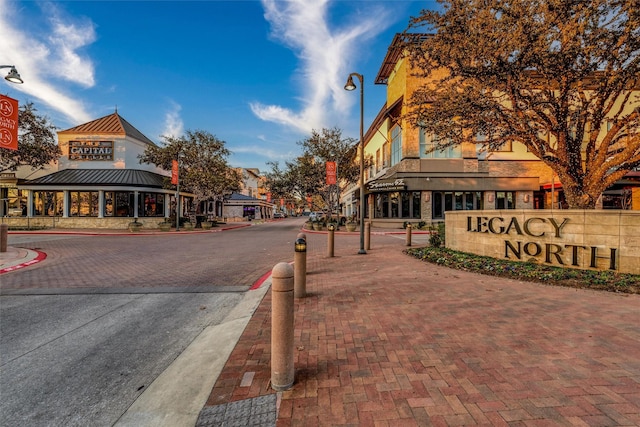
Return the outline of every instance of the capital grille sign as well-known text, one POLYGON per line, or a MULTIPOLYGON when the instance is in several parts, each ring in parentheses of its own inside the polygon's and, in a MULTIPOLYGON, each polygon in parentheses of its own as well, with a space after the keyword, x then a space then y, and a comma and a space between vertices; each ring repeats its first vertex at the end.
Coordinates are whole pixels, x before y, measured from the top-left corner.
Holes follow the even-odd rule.
POLYGON ((69 141, 69 160, 104 161, 113 161, 113 141, 69 141))

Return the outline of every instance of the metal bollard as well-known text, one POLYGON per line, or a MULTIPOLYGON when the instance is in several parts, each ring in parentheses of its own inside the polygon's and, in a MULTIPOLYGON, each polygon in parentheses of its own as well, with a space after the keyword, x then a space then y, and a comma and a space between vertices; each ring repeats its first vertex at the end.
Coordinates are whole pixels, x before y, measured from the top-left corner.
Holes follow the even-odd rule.
POLYGON ((327 252, 327 256, 330 257, 334 257, 334 239, 335 227, 333 223, 332 223, 328 225, 328 235, 327 252))
POLYGON ((410 223, 409 222, 406 226, 406 246, 411 246, 412 232, 412 227, 410 223))
POLYGON ((370 222, 366 222, 365 225, 365 248, 366 250, 370 250, 370 234, 371 224, 370 222))
POLYGON ((294 248, 295 248, 294 259, 294 292, 295 298, 302 298, 306 297, 306 263, 307 254, 306 235, 300 233, 297 237, 294 248))
POLYGON ((288 263, 280 262, 272 270, 272 322, 271 345, 271 387, 277 391, 284 391, 290 389, 294 382, 294 302, 293 269, 288 263))
POLYGON ((0 224, 0 252, 7 252, 8 232, 8 224, 4 223, 0 224))

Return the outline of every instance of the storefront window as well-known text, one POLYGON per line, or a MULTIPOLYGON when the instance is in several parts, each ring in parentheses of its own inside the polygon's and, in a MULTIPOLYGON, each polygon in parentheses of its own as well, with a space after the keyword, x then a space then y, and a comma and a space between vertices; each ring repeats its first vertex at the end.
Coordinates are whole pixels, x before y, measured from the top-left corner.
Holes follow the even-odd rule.
POLYGON ((23 191, 16 188, 9 188, 7 194, 7 202, 5 206, 8 210, 6 214, 10 216, 27 216, 27 200, 25 195, 23 191))
POLYGON ((80 192, 74 191, 69 193, 70 201, 70 207, 69 216, 87 216, 98 217, 98 192, 80 192))
POLYGON ((63 216, 64 197, 64 193, 61 191, 34 191, 34 216, 63 216))
POLYGON ((421 218, 421 213, 420 200, 421 192, 392 192, 390 193, 375 193, 375 218, 421 218))
POLYGON ((140 216, 164 216, 164 195, 156 193, 139 193, 139 200, 141 208, 140 213, 139 211, 140 216))
POLYGON ((482 192, 432 192, 432 219, 443 219, 445 211, 460 210, 483 210, 483 196, 482 192))
POLYGON ((516 205, 515 200, 516 200, 516 196, 515 192, 511 191, 502 192, 498 191, 496 194, 496 209, 515 209, 516 205))

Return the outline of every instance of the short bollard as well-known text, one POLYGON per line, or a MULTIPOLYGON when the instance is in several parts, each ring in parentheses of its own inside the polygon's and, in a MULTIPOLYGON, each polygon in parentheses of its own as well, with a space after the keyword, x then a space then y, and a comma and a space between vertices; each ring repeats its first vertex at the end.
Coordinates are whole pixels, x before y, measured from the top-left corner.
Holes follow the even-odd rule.
POLYGON ((330 257, 334 257, 334 239, 335 227, 333 223, 332 223, 328 225, 328 235, 327 252, 327 256, 330 257))
POLYGON ((295 298, 302 298, 306 297, 306 261, 307 253, 306 236, 300 232, 295 242, 294 265, 294 292, 295 298))
POLYGON ((370 234, 371 224, 370 222, 366 222, 365 225, 365 248, 366 250, 370 250, 370 234))
POLYGON ((0 224, 0 252, 7 252, 8 232, 8 224, 0 224))
POLYGON ((411 246, 412 242, 412 227, 410 223, 409 222, 406 226, 406 246, 411 246))
POLYGON ((294 384, 294 302, 293 269, 288 263, 280 262, 272 270, 272 324, 271 347, 271 387, 277 391, 286 391, 294 384))

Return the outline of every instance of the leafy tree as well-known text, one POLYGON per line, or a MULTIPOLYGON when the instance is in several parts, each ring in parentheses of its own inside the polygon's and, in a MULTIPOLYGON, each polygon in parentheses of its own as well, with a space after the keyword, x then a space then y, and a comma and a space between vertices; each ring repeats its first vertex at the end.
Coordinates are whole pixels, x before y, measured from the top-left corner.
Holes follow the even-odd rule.
POLYGON ((18 135, 18 150, 0 149, 0 171, 15 171, 21 166, 29 166, 33 169, 39 169, 52 162, 56 162, 61 154, 61 151, 56 142, 56 128, 47 118, 37 114, 37 110, 32 103, 27 103, 19 106, 18 121, 19 128, 18 135))
MULTIPOLYGON (((140 163, 154 164, 166 170, 171 170, 173 160, 179 159, 179 173, 181 188, 194 194, 196 207, 202 201, 220 197, 227 193, 240 190, 241 175, 227 164, 227 158, 230 154, 229 150, 225 148, 225 142, 218 139, 207 131, 200 130, 192 131, 187 130, 186 135, 179 137, 163 136, 163 146, 150 145, 140 157, 140 163)), ((167 189, 171 184, 167 178, 167 189)))
POLYGON ((313 130, 310 137, 298 142, 303 149, 303 154, 294 161, 285 162, 285 168, 281 169, 278 163, 271 163, 272 171, 264 175, 267 179, 267 186, 273 195, 295 198, 304 202, 307 196, 320 196, 322 205, 317 208, 330 207, 332 203, 348 184, 357 182, 359 175, 359 166, 356 161, 357 147, 357 140, 350 138, 343 138, 341 129, 335 128, 329 129, 325 128, 320 131, 313 130), (336 161, 338 170, 338 188, 326 184, 326 165, 327 161, 336 161))
POLYGON ((414 71, 427 79, 410 99, 408 117, 412 123, 439 137, 438 150, 465 142, 482 144, 483 149, 496 149, 509 140, 519 142, 558 174, 570 208, 593 208, 602 192, 640 164, 640 31, 640 8, 637 1, 625 0, 438 0, 445 7, 440 11, 424 11, 411 20, 407 33, 407 47, 414 71), (409 33, 425 26, 431 35, 409 33), (476 141, 476 135, 484 135, 483 141, 476 141))

